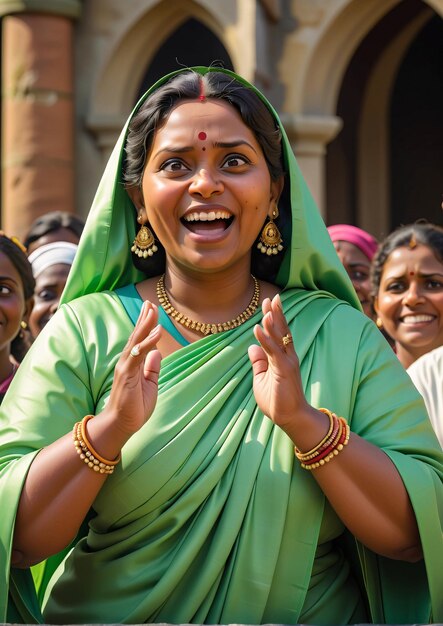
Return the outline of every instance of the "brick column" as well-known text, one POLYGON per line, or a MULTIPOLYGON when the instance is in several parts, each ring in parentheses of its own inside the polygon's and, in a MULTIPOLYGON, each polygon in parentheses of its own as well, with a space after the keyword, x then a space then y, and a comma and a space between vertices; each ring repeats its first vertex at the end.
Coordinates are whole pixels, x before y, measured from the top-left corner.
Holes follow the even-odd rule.
POLYGON ((58 209, 74 212, 74 129, 72 21, 79 14, 79 2, 66 1, 10 0, 0 0, 0 15, 3 15, 2 58, 2 228, 9 234, 23 236, 34 219, 43 213, 58 209))

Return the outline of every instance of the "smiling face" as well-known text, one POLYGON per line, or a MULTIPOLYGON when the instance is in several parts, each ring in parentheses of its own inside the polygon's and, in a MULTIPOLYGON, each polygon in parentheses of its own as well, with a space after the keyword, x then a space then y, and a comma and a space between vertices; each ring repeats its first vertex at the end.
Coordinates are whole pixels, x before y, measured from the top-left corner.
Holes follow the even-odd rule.
POLYGON ((34 306, 29 318, 29 327, 34 338, 38 335, 56 311, 70 270, 71 266, 67 264, 55 264, 42 271, 36 278, 36 282, 34 298, 34 306))
POLYGON ((377 297, 374 305, 386 331, 395 340, 397 355, 406 368, 420 356, 443 344, 443 265, 436 257, 429 247, 420 244, 412 249, 405 247, 399 247, 390 254, 384 265, 377 297))
POLYGON ((9 355, 11 341, 16 337, 20 330, 20 323, 24 319, 26 312, 26 302, 24 297, 22 280, 19 273, 7 255, 0 251, 0 351, 7 351, 9 355))
POLYGON ((164 124, 156 133, 144 171, 142 185, 142 195, 133 189, 129 193, 144 221, 148 220, 166 251, 167 262, 178 267, 201 271, 216 271, 240 265, 249 269, 251 248, 278 197, 281 183, 273 183, 261 148, 253 133, 244 123, 234 108, 222 101, 207 100, 203 102, 186 101, 173 108, 164 124))
POLYGON ((362 251, 355 245, 346 241, 335 241, 334 246, 341 261, 352 282, 362 306, 364 312, 368 317, 373 318, 372 301, 371 297, 370 268, 370 261, 362 251))

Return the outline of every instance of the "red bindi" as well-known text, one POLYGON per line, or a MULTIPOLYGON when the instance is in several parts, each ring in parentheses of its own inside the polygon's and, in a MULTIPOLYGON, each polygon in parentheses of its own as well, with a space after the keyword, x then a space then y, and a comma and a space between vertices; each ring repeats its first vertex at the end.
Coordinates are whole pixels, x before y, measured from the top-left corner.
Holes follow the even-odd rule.
POLYGON ((409 274, 410 276, 414 276, 415 274, 412 270, 409 274))
POLYGON ((203 140, 201 141, 206 140, 207 136, 206 132, 202 131, 198 133, 198 139, 203 140))

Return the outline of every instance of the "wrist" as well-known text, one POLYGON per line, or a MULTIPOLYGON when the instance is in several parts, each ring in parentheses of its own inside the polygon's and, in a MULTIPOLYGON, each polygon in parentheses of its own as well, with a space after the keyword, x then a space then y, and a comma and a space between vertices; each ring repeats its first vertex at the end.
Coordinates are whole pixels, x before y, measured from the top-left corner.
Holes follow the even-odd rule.
POLYGON ((303 451, 308 450, 312 448, 327 435, 330 425, 330 421, 327 415, 316 409, 307 403, 304 408, 298 411, 296 416, 286 426, 284 430, 296 447, 303 451))
POLYGON ((116 458, 120 453, 122 448, 131 437, 131 433, 126 432, 121 428, 118 417, 112 412, 104 409, 101 413, 97 414, 94 419, 90 420, 87 425, 88 432, 88 436, 95 449, 103 456, 109 459, 116 458))

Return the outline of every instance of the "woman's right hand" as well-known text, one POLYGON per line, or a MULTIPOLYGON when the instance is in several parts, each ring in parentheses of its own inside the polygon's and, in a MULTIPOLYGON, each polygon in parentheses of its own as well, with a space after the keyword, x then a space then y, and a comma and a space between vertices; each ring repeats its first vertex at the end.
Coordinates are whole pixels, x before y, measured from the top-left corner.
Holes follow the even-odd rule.
POLYGON ((113 383, 109 400, 101 415, 109 417, 122 433, 129 437, 140 429, 150 417, 156 405, 158 390, 158 382, 161 360, 161 354, 155 347, 161 335, 161 326, 157 324, 158 320, 158 307, 149 301, 145 301, 134 329, 115 367, 113 383), (139 353, 134 355, 134 351, 139 353))

